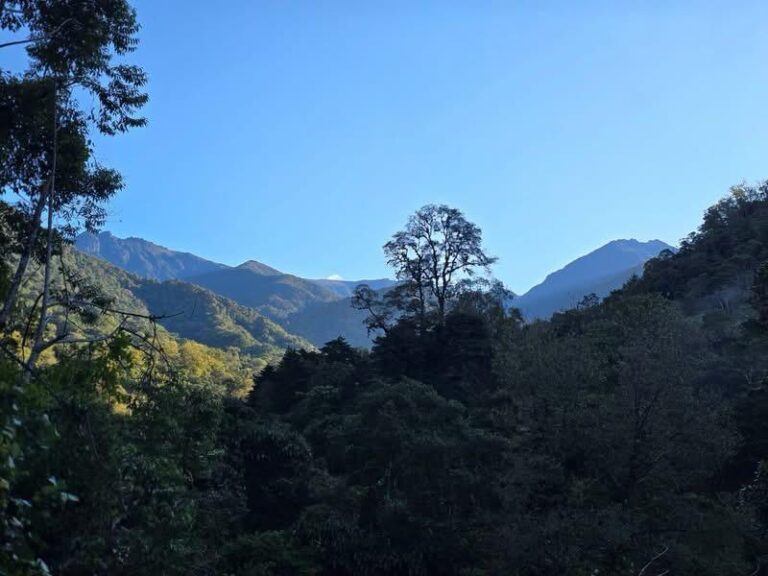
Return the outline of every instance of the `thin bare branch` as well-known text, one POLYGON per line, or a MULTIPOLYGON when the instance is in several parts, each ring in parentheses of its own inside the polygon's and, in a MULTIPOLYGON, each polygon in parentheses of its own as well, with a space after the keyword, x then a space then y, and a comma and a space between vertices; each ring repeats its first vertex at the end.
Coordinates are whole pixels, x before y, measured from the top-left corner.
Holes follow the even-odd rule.
MULTIPOLYGON (((641 570, 638 574, 638 576, 643 576, 650 567, 655 562, 666 554, 669 550, 669 546, 664 546, 664 549, 650 560, 641 570)), ((662 576, 668 572, 668 569, 667 571, 666 571, 656 576, 662 576)))

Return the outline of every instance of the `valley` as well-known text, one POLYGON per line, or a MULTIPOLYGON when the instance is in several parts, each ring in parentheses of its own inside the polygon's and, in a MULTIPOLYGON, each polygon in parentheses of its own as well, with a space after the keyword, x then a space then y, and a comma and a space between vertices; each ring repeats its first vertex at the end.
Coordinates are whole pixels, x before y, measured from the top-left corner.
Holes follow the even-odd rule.
POLYGON ((768 183, 765 179, 768 9, 764 3, 476 2, 185 2, 175 0, 0 0, 0 576, 768 576, 768 183))
MULTIPOLYGON (((283 272, 254 260, 232 267, 209 261, 194 255, 169 249, 138 238, 119 239, 107 231, 96 235, 83 233, 75 240, 75 248, 82 253, 107 261, 117 267, 143 278, 158 281, 158 285, 174 280, 165 290, 170 293, 181 291, 195 293, 187 284, 203 287, 223 298, 259 313, 288 332, 318 347, 340 336, 354 346, 370 347, 375 334, 369 335, 364 325, 365 313, 352 307, 350 298, 356 285, 365 284, 378 291, 385 291, 395 285, 397 281, 386 279, 351 281, 304 278, 283 272)), ((644 263, 665 250, 675 251, 673 247, 661 241, 616 240, 576 260, 550 275, 541 283, 511 300, 509 305, 519 308, 527 320, 548 319, 552 314, 574 308, 586 295, 594 294, 601 299, 620 287, 633 276, 641 276, 644 263)), ((194 300, 188 296, 176 302, 178 310, 188 314, 194 300)), ((206 344, 211 339, 201 334, 198 339, 206 344)), ((188 330, 182 336, 195 339, 194 333, 188 330)))

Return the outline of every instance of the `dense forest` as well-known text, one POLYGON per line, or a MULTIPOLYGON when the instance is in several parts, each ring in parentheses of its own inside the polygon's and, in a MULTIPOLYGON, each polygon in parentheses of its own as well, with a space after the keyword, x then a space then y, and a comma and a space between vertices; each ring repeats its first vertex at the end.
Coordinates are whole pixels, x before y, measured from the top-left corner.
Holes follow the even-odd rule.
POLYGON ((21 72, 0 69, 0 403, 0 575, 341 575, 758 575, 768 571, 768 183, 736 186, 705 214, 701 225, 679 247, 648 262, 642 274, 605 298, 587 294, 577 307, 541 321, 525 322, 504 286, 494 280, 480 230, 457 209, 432 204, 417 210, 383 247, 398 282, 387 290, 358 286, 352 301, 376 338, 371 349, 355 348, 338 338, 316 348, 286 333, 252 310, 199 288, 193 295, 201 307, 198 317, 173 316, 171 304, 188 297, 189 285, 146 281, 73 253, 69 246, 79 228, 95 231, 104 221, 104 203, 123 187, 119 173, 95 162, 91 133, 114 135, 143 126, 144 80, 142 69, 122 61, 137 46, 137 17, 126 0, 0 0, 0 28, 17 38, 0 49, 26 49, 30 66, 21 72), (83 93, 97 103, 96 111, 81 107, 83 93))

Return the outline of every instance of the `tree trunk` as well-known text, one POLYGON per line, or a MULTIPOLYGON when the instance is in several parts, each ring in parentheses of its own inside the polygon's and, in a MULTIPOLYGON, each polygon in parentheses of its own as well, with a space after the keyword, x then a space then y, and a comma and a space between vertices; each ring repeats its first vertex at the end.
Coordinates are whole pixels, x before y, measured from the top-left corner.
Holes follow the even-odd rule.
POLYGON ((52 257, 53 233, 53 200, 54 196, 52 187, 48 202, 48 226, 47 237, 46 256, 44 274, 43 294, 41 304, 39 320, 33 341, 32 348, 28 362, 30 369, 34 367, 42 349, 45 328, 48 322, 48 309, 50 301, 50 280, 52 257))
POLYGON ((42 213, 46 205, 51 186, 50 179, 46 186, 41 192, 36 204, 31 223, 31 229, 12 280, 8 293, 0 313, 0 331, 4 330, 8 323, 12 311, 18 297, 18 294, 23 278, 33 254, 41 226, 41 219, 42 213))
POLYGON ((58 141, 57 137, 58 131, 57 89, 54 78, 53 99, 54 104, 53 119, 53 136, 52 165, 48 198, 47 221, 47 237, 43 292, 39 321, 36 331, 28 364, 30 368, 34 367, 42 349, 45 330, 48 320, 48 310, 50 302, 50 287, 52 260, 52 251, 54 238, 53 231, 53 224, 55 185, 57 163, 58 141))
POLYGON ((438 295, 439 324, 443 326, 445 319, 445 296, 441 295, 439 297, 438 295))

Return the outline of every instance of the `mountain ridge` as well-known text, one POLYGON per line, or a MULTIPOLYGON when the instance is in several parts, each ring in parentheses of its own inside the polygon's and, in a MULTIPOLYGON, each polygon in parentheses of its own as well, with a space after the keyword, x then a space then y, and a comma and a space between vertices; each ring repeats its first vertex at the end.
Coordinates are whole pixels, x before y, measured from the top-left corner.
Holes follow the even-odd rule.
POLYGON ((140 277, 104 260, 73 250, 74 262, 81 274, 107 289, 110 294, 122 294, 118 307, 127 311, 148 314, 159 317, 158 323, 170 332, 180 337, 214 347, 224 349, 235 347, 246 353, 267 359, 276 358, 287 348, 312 347, 308 341, 287 331, 281 326, 253 309, 241 305, 223 296, 191 283, 176 279, 161 281, 140 277))
POLYGON ((226 265, 202 258, 189 252, 176 251, 141 238, 135 237, 120 238, 107 231, 103 231, 97 234, 83 232, 76 237, 74 245, 78 251, 106 261, 126 271, 141 277, 159 280, 179 279, 229 267, 226 265))
MULTIPOLYGON (((307 340, 317 347, 338 336, 344 336, 355 346, 369 346, 371 341, 363 325, 364 313, 351 307, 351 297, 356 286, 366 284, 377 290, 394 285, 396 281, 385 278, 355 281, 336 279, 309 279, 283 272, 259 261, 251 259, 233 267, 206 260, 189 253, 175 251, 139 238, 120 239, 108 232, 101 232, 94 246, 94 236, 79 236, 75 247, 134 274, 130 267, 145 272, 136 275, 157 281, 179 281, 199 287, 247 309, 256 311, 290 334, 307 340)), ((547 275, 544 280, 510 302, 512 306, 519 308, 528 321, 547 318, 556 312, 575 307, 584 296, 594 293, 601 298, 620 288, 633 276, 642 276, 644 263, 665 250, 675 251, 674 247, 660 240, 617 239, 573 260, 561 268, 547 275)))
POLYGON ((235 267, 237 269, 246 270, 266 276, 276 276, 283 275, 284 273, 270 266, 258 261, 250 259, 242 263, 235 267))
POLYGON ((644 263, 657 256, 665 250, 675 251, 674 247, 658 239, 643 242, 635 239, 618 239, 609 242, 594 250, 570 262, 561 268, 547 275, 544 280, 516 298, 512 305, 521 309, 525 318, 530 320, 547 318, 556 312, 575 307, 583 297, 593 293, 600 297, 606 296, 612 291, 619 288, 634 275, 642 275, 644 263))
POLYGON ((239 304, 258 310, 275 321, 300 310, 310 303, 329 301, 339 299, 335 292, 312 281, 289 274, 265 274, 260 270, 255 271, 250 268, 239 267, 213 271, 185 279, 192 283, 206 288, 233 300, 239 304))

